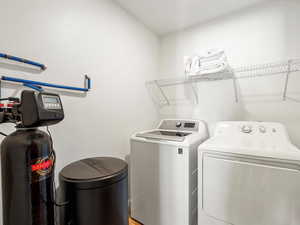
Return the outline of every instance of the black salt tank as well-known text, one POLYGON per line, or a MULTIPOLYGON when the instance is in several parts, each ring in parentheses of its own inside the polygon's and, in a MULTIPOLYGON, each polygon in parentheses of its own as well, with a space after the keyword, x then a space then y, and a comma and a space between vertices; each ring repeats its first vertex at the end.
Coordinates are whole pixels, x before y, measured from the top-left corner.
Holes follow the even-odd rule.
POLYGON ((127 163, 120 159, 103 157, 93 158, 85 159, 72 163, 64 168, 60 173, 59 177, 60 185, 60 201, 66 205, 65 207, 61 207, 60 214, 60 219, 61 225, 128 225, 128 167, 127 163))
POLYGON ((53 189, 55 155, 49 135, 42 131, 37 129, 19 129, 6 137, 1 144, 1 154, 3 210, 3 225, 55 225, 54 218, 54 187, 53 189))

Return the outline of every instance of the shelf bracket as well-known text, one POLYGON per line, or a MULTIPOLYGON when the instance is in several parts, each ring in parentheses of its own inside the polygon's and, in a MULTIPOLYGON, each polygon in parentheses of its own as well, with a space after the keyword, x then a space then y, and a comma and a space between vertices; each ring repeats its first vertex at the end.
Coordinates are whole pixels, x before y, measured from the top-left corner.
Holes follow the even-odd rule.
POLYGON ((85 74, 84 81, 84 88, 76 87, 72 86, 68 86, 56 84, 42 82, 30 80, 21 79, 12 77, 2 76, 1 79, 3 81, 13 82, 16 83, 20 83, 27 87, 31 88, 38 91, 43 91, 43 88, 41 87, 46 87, 62 89, 70 90, 75 91, 79 91, 88 92, 91 88, 91 79, 86 75, 85 74))
POLYGON ((237 80, 235 76, 231 79, 233 80, 233 85, 235 97, 235 101, 237 104, 239 100, 238 97, 238 93, 237 84, 237 80))
POLYGON ((199 101, 197 89, 194 84, 194 83, 191 82, 191 86, 195 97, 196 104, 199 104, 199 101))
POLYGON ((286 76, 284 89, 283 96, 283 101, 286 101, 287 97, 288 84, 290 75, 291 73, 291 68, 292 60, 289 60, 288 63, 288 70, 286 76))
POLYGON ((41 70, 45 70, 47 69, 46 65, 36 62, 26 59, 14 56, 9 55, 4 53, 0 53, 0 58, 8 59, 9 60, 22 63, 27 64, 33 66, 39 67, 41 70))
POLYGON ((170 103, 167 97, 159 84, 157 80, 154 81, 159 90, 167 104, 168 105, 170 105, 170 103))

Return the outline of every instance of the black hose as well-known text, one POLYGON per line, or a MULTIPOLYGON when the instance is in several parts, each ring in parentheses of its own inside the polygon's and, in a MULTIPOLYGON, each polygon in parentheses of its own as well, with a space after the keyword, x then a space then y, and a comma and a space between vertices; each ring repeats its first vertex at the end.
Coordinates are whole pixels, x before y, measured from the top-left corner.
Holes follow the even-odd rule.
MULTIPOLYGON (((66 201, 61 203, 57 203, 56 198, 56 192, 55 177, 53 180, 54 191, 54 195, 53 204, 58 207, 63 207, 69 204, 69 201, 66 201)), ((48 126, 47 125, 46 129, 49 135, 51 143, 51 147, 52 151, 51 153, 53 156, 53 165, 55 165, 56 159, 56 154, 53 147, 53 141, 51 133, 48 126)))
POLYGON ((5 98, 0 98, 0 101, 5 101, 6 100, 10 101, 19 102, 20 101, 19 98, 13 97, 9 97, 5 98))

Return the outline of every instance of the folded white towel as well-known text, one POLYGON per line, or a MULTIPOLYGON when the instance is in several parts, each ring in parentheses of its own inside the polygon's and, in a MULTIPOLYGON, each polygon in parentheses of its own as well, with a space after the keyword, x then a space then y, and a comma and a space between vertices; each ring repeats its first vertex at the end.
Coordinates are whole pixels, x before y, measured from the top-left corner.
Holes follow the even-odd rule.
POLYGON ((225 53, 225 51, 223 50, 218 50, 214 49, 216 50, 210 50, 204 53, 200 54, 199 55, 200 61, 204 63, 205 62, 215 61, 215 60, 219 61, 223 59, 223 60, 227 60, 225 53))
POLYGON ((228 71, 229 67, 228 63, 227 62, 219 61, 221 62, 216 62, 208 63, 199 67, 192 67, 190 71, 186 74, 191 75, 202 75, 214 73, 218 73, 228 71))
POLYGON ((215 73, 224 72, 229 70, 229 65, 224 51, 222 50, 211 50, 201 55, 197 55, 190 57, 186 57, 185 60, 185 73, 188 75, 201 75, 215 73))

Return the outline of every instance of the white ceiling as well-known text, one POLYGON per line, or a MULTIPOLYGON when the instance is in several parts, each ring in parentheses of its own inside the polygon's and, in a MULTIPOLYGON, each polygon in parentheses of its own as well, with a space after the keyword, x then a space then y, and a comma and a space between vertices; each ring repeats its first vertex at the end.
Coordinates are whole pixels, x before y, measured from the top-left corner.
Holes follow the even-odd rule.
POLYGON ((235 11, 269 0, 114 0, 119 4, 147 26, 158 34, 165 34, 171 32, 180 30, 198 24, 229 13, 235 11))

